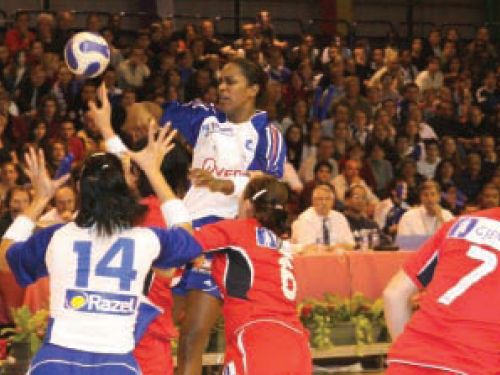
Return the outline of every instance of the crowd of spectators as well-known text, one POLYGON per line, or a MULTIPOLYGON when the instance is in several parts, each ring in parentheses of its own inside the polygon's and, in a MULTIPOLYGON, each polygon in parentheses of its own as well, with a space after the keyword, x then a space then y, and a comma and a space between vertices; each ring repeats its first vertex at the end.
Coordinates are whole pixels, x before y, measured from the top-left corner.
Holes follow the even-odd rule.
MULTIPOLYGON (((113 127, 133 143, 137 129, 124 123, 127 111, 134 103, 145 100, 162 105, 173 100, 184 102, 196 100, 216 104, 218 75, 223 64, 235 56, 247 58, 262 66, 269 76, 266 99, 262 108, 283 133, 287 148, 287 164, 284 178, 293 194, 290 206, 291 227, 310 235, 300 222, 315 207, 319 216, 335 218, 328 223, 331 233, 325 233, 325 221, 316 220, 321 226, 319 235, 304 241, 298 233, 290 233, 292 239, 307 245, 311 242, 363 247, 365 229, 378 231, 378 236, 393 238, 398 232, 398 222, 412 206, 430 207, 422 215, 437 216, 437 224, 453 215, 499 205, 500 174, 499 161, 500 124, 500 66, 497 46, 492 43, 487 27, 479 27, 473 40, 465 41, 453 27, 443 32, 433 30, 424 38, 395 41, 394 37, 378 45, 365 38, 352 41, 349 46, 340 35, 330 35, 331 42, 321 46, 312 34, 303 34, 297 44, 278 39, 269 12, 261 11, 254 22, 242 23, 241 37, 223 38, 216 33, 213 20, 205 19, 196 24, 188 23, 179 31, 171 19, 158 20, 139 30, 133 39, 127 38, 118 15, 112 16, 107 24, 96 14, 88 15, 86 29, 102 34, 111 47, 111 63, 103 76, 113 108, 113 127), (344 228, 346 218, 352 232, 334 231, 338 224, 344 228), (329 209, 319 207, 327 201, 329 209)), ((29 200, 29 191, 23 190, 22 154, 28 145, 43 147, 52 174, 67 154, 73 154, 75 171, 86 155, 103 148, 101 136, 86 114, 88 100, 96 100, 97 80, 83 80, 70 73, 62 58, 63 47, 74 30, 74 14, 62 10, 55 16, 41 13, 36 20, 36 27, 30 28, 30 15, 18 12, 14 23, 0 43, 0 196, 4 221, 9 222, 29 200)), ((186 174, 175 167, 178 180, 186 174)), ((426 236, 434 231, 423 225, 426 236)))

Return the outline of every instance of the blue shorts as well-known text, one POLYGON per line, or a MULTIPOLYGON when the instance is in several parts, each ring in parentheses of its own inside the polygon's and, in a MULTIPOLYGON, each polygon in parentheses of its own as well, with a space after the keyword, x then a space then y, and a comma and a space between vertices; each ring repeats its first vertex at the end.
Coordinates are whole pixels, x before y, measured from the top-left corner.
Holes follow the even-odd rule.
POLYGON ((131 353, 123 354, 109 354, 93 353, 70 349, 51 344, 44 344, 33 359, 29 369, 26 375, 65 375, 69 374, 74 375, 140 375, 141 373, 139 366, 131 353))
MULTIPOLYGON (((189 290, 200 290, 213 296, 218 299, 222 299, 220 291, 211 275, 210 269, 211 259, 211 255, 205 255, 205 260, 203 268, 198 268, 191 266, 186 268, 179 283, 172 289, 173 293, 180 296, 185 296, 189 290)), ((193 228, 199 228, 207 224, 214 223, 223 219, 216 216, 209 216, 204 218, 193 220, 193 228)))

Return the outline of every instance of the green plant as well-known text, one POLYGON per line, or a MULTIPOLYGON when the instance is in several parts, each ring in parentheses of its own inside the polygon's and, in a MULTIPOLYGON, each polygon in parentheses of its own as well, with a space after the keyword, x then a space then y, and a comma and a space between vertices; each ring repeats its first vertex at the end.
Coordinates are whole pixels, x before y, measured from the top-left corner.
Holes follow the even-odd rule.
POLYGON ((23 306, 16 309, 12 309, 11 312, 15 328, 5 328, 0 331, 0 335, 10 335, 8 340, 12 343, 24 343, 29 344, 31 355, 35 354, 41 346, 46 332, 48 322, 49 314, 48 310, 43 309, 36 311, 33 315, 27 306, 23 306))
POLYGON ((298 309, 298 313, 301 320, 305 327, 309 330, 311 346, 317 349, 327 349, 333 346, 332 335, 336 325, 340 323, 352 323, 354 326, 356 344, 366 344, 376 342, 381 332, 385 330, 385 325, 383 303, 380 298, 372 302, 360 293, 356 293, 350 298, 343 298, 330 294, 326 294, 323 299, 308 299, 299 304, 298 309))

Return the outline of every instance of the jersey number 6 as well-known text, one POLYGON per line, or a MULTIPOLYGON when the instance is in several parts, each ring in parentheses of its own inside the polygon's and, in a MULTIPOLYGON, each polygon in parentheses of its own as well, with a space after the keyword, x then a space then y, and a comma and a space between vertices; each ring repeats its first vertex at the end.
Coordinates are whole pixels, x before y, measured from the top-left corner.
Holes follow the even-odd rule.
POLYGON ((293 267, 292 261, 290 257, 284 254, 279 260, 281 276, 281 285, 285 298, 292 301, 296 300, 297 288, 297 284, 294 275, 292 271, 293 267))

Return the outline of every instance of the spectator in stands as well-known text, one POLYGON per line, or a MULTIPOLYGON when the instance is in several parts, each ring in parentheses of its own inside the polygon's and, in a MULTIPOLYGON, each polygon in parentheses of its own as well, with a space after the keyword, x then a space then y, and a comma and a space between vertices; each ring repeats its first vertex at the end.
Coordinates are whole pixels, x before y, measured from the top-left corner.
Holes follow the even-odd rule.
POLYGON ((448 101, 441 101, 437 106, 436 115, 429 119, 428 123, 433 129, 439 138, 446 135, 455 137, 459 134, 460 128, 454 116, 455 115, 453 103, 448 101))
POLYGON ((86 30, 92 32, 96 33, 100 33, 101 30, 103 26, 103 24, 99 14, 95 13, 89 13, 86 20, 86 30))
POLYGON ((397 236, 430 236, 435 233, 438 228, 445 222, 450 221, 453 217, 451 212, 445 209, 440 206, 440 189, 438 184, 432 180, 428 180, 421 184, 419 196, 420 198, 420 206, 408 210, 402 217, 398 226, 397 236))
POLYGON ((485 177, 482 173, 482 162, 480 154, 477 152, 470 152, 467 156, 465 169, 458 174, 457 179, 457 185, 460 190, 467 196, 468 200, 475 200, 480 191, 482 186, 485 182, 485 177))
POLYGON ((425 69, 426 61, 425 62, 425 57, 423 51, 423 42, 421 38, 417 37, 412 40, 411 47, 410 52, 411 50, 411 55, 412 63, 417 67, 418 71, 425 69))
POLYGON ((121 50, 116 47, 115 39, 116 38, 112 30, 108 28, 102 29, 102 35, 108 44, 110 51, 110 67, 114 68, 115 70, 119 70, 120 65, 124 60, 123 54, 122 54, 121 50))
POLYGON ((461 127, 460 131, 458 134, 458 142, 467 150, 477 150, 477 148, 481 143, 481 136, 488 134, 489 131, 484 114, 479 106, 474 105, 470 107, 469 114, 469 121, 465 125, 461 127))
POLYGON ((74 219, 76 215, 76 192, 70 185, 63 185, 57 189, 54 195, 53 202, 54 207, 49 210, 39 218, 37 225, 46 226, 61 223, 66 223, 74 219))
POLYGON ((299 176, 303 182, 308 183, 314 179, 314 168, 317 163, 321 161, 328 162, 332 167, 332 177, 337 176, 338 172, 337 161, 333 158, 334 146, 334 140, 330 137, 322 137, 319 141, 316 153, 311 155, 303 162, 299 171, 299 176))
POLYGON ((82 85, 79 95, 74 106, 69 113, 70 118, 75 121, 77 128, 81 128, 85 121, 85 114, 88 110, 88 101, 94 101, 97 99, 96 88, 95 83, 91 81, 85 81, 82 85))
POLYGON ((368 117, 365 111, 358 109, 354 111, 354 117, 352 123, 350 123, 350 129, 352 140, 364 146, 369 136, 371 130, 368 123, 368 117))
POLYGON ((441 36, 440 31, 436 29, 430 30, 425 44, 424 45, 423 55, 424 59, 428 59, 430 57, 434 57, 441 58, 442 54, 441 41, 441 36))
POLYGON ((25 187, 18 186, 14 186, 9 189, 3 201, 5 201, 6 211, 0 218, 0 236, 3 236, 8 227, 12 224, 13 220, 26 209, 30 205, 32 197, 29 189, 25 187))
POLYGON ((20 185, 21 180, 21 176, 19 172, 18 166, 12 161, 7 161, 2 164, 0 168, 0 202, 3 202, 9 190, 16 186, 20 185))
POLYGON ((347 221, 343 214, 333 209, 335 202, 335 193, 331 186, 326 184, 320 184, 313 190, 312 197, 312 206, 302 213, 292 225, 292 242, 307 246, 308 245, 307 249, 313 249, 319 247, 321 249, 330 250, 337 247, 348 249, 354 247, 354 240, 347 221))
POLYGON ((43 97, 49 93, 51 89, 51 85, 47 78, 46 70, 44 69, 42 65, 36 65, 31 67, 29 73, 29 78, 19 85, 16 97, 16 102, 18 103, 20 112, 31 117, 36 115, 36 109, 40 106, 43 97))
POLYGON ((57 46, 54 33, 55 27, 55 23, 53 15, 46 13, 40 13, 37 18, 36 35, 36 39, 40 41, 43 45, 44 52, 59 53, 57 46))
POLYGON ((374 177, 376 184, 375 192, 378 197, 383 197, 386 195, 387 187, 393 178, 393 169, 391 163, 387 160, 386 160, 384 147, 378 143, 372 143, 367 151, 368 155, 368 165, 374 177))
POLYGON ((310 125, 305 133, 303 153, 303 159, 304 161, 310 158, 311 156, 316 154, 319 142, 321 138, 321 126, 320 122, 316 120, 311 122, 310 125))
POLYGON ((129 58, 120 63, 118 70, 118 83, 121 88, 131 88, 138 89, 142 87, 146 79, 151 75, 150 70, 147 64, 147 57, 144 50, 140 48, 132 48, 129 58))
POLYGON ((481 108, 483 112, 489 114, 493 112, 495 107, 500 101, 500 92, 497 87, 497 79, 496 75, 494 71, 487 71, 483 80, 483 85, 478 88, 475 93, 475 99, 478 104, 481 108))
POLYGON ((22 50, 27 51, 32 43, 35 39, 35 34, 29 30, 29 26, 30 18, 28 13, 21 12, 17 12, 15 16, 15 22, 14 27, 8 30, 5 35, 5 43, 9 50, 11 56, 14 56, 18 51, 22 50))
MULTIPOLYGON (((412 61, 411 50, 405 49, 399 52, 401 69, 403 73, 403 85, 412 84, 417 76, 419 71, 412 61)), ((403 93, 404 96, 404 90, 403 93)))
POLYGON ((482 173, 485 175, 485 179, 488 180, 494 175, 495 171, 500 164, 500 160, 494 137, 490 135, 486 135, 481 138, 480 150, 482 159, 482 173))
POLYGON ((357 250, 362 247, 362 243, 365 239, 362 237, 375 233, 379 234, 380 230, 376 222, 369 218, 368 209, 370 203, 367 194, 367 189, 365 186, 354 184, 346 191, 345 198, 345 208, 344 213, 355 241, 357 250))
POLYGON ((381 87, 382 81, 381 83, 382 77, 387 74, 390 76, 391 82, 392 87, 397 90, 403 86, 404 73, 401 69, 399 62, 399 58, 397 54, 390 54, 389 56, 385 56, 385 64, 383 68, 378 69, 370 79, 368 85, 371 86, 377 86, 381 87))
POLYGON ((480 210, 494 208, 500 206, 500 191, 496 185, 489 183, 484 185, 478 198, 479 208, 480 210))
POLYGON ((74 162, 78 163, 82 162, 85 156, 85 147, 83 142, 81 138, 77 137, 75 125, 73 121, 68 119, 62 121, 58 134, 57 139, 65 143, 65 145, 68 150, 74 157, 74 162))
POLYGON ((327 72, 321 75, 318 85, 314 91, 313 104, 313 117, 320 120, 323 120, 327 118, 330 110, 335 99, 342 97, 345 93, 344 86, 344 65, 343 60, 339 59, 329 63, 327 72))
POLYGON ((360 95, 360 82, 358 77, 354 76, 349 76, 344 81, 345 95, 338 98, 336 101, 335 105, 341 104, 347 107, 349 111, 349 122, 353 121, 355 112, 357 110, 361 110, 366 113, 367 118, 371 118, 371 110, 370 106, 368 102, 364 97, 360 95))
POLYGON ((74 25, 74 16, 72 12, 68 10, 63 10, 58 12, 56 17, 57 23, 54 33, 54 42, 56 53, 62 54, 65 45, 73 33, 72 29, 74 25))
POLYGON ((31 146, 35 149, 41 148, 44 149, 47 147, 49 139, 47 131, 47 126, 45 121, 41 119, 35 119, 32 123, 28 139, 29 143, 26 143, 23 147, 23 151, 27 151, 31 146))
POLYGON ((222 42, 216 38, 214 24, 212 20, 208 19, 204 19, 201 23, 200 28, 201 34, 204 44, 204 50, 207 53, 214 54, 218 53, 222 46, 222 42))
POLYGON ((50 139, 56 136, 59 130, 61 122, 60 111, 58 107, 58 103, 56 97, 50 94, 42 98, 37 114, 38 119, 42 121, 46 124, 47 134, 50 139))
POLYGON ((318 161, 314 167, 314 179, 305 184, 303 189, 300 195, 299 204, 299 211, 302 212, 308 208, 311 204, 312 193, 316 187, 321 184, 330 184, 332 177, 333 168, 331 164, 327 161, 318 161))
POLYGON ((486 26, 482 26, 477 29, 474 40, 469 43, 466 48, 466 53, 464 61, 471 71, 474 81, 479 82, 479 81, 486 71, 493 69, 497 56, 496 48, 490 41, 490 36, 488 28, 486 26))
POLYGON ((411 158, 407 158, 402 161, 398 175, 398 177, 405 181, 407 185, 408 191, 408 204, 413 205, 417 204, 419 200, 419 187, 424 180, 424 177, 417 172, 417 168, 415 160, 411 158))
POLYGON ((376 205, 374 213, 374 220, 382 231, 393 238, 396 236, 397 230, 397 226, 402 216, 410 207, 406 201, 408 192, 406 183, 402 180, 394 179, 388 187, 389 196, 385 199, 376 205))
POLYGON ((53 85, 51 90, 51 94, 54 95, 57 100, 60 115, 64 116, 68 115, 70 111, 75 105, 81 85, 81 81, 75 80, 73 75, 65 64, 61 64, 57 74, 57 78, 53 85))
POLYGON ((444 78, 443 74, 440 69, 440 64, 439 57, 435 56, 431 56, 428 60, 427 69, 420 72, 418 76, 416 77, 415 82, 421 92, 430 89, 438 90, 443 86, 444 78))
POLYGON ((453 165, 456 170, 459 170, 463 168, 462 161, 462 157, 459 152, 457 148, 457 143, 455 138, 448 136, 443 136, 440 141, 441 145, 440 153, 442 160, 447 159, 452 162, 453 165))
POLYGON ((291 163, 295 170, 298 171, 302 162, 303 149, 304 137, 302 130, 302 128, 298 125, 293 124, 287 128, 284 137, 287 149, 287 161, 291 163))
POLYGON ((425 157, 417 162, 417 170, 419 174, 423 176, 427 179, 433 179, 434 177, 437 165, 440 163, 441 159, 440 154, 439 143, 435 140, 425 140, 425 157))
POLYGON ((343 205, 345 201, 345 195, 351 186, 358 185, 365 187, 366 191, 366 195, 368 202, 368 212, 373 213, 374 206, 378 203, 378 199, 360 176, 361 164, 356 160, 346 160, 342 173, 337 176, 331 181, 335 189, 336 199, 343 205))

